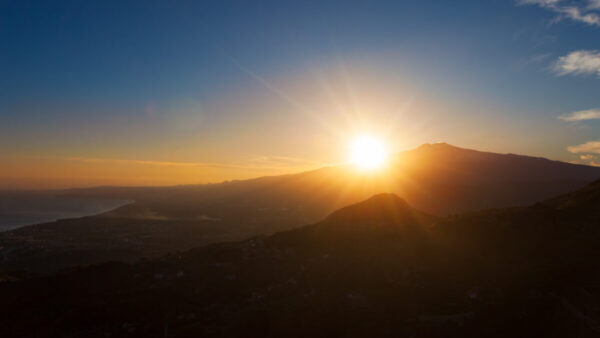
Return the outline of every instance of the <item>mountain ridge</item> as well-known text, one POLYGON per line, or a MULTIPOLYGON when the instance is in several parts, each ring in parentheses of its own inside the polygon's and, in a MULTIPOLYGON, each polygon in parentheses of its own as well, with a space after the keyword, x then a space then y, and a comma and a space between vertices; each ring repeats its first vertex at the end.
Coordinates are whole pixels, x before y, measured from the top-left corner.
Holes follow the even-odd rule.
POLYGON ((104 214, 35 225, 0 234, 0 246, 4 247, 0 261, 0 269, 17 269, 22 267, 41 272, 48 272, 74 265, 96 263, 111 259, 131 262, 143 257, 156 257, 169 252, 217 242, 239 240, 260 234, 270 234, 304 225, 319 222, 332 212, 345 206, 362 201, 378 193, 389 192, 400 196, 416 209, 430 215, 444 216, 478 210, 529 205, 580 187, 600 177, 600 168, 585 167, 523 157, 491 153, 493 160, 488 160, 489 155, 473 150, 467 150, 445 144, 425 147, 436 151, 407 152, 401 162, 391 162, 386 172, 366 174, 356 171, 351 167, 330 167, 302 173, 196 187, 77 190, 77 196, 106 197, 132 200, 136 202, 104 214))
MULTIPOLYGON (((6 305, 0 309, 0 333, 9 336, 31 336, 33 329, 73 336, 160 336, 168 326, 170 336, 249 337, 333 337, 362 336, 395 337, 404 335, 418 337, 597 337, 600 320, 600 281, 597 244, 600 233, 580 226, 586 218, 575 218, 565 209, 542 203, 533 206, 441 218, 427 231, 398 232, 392 236, 382 227, 373 228, 383 236, 367 237, 356 225, 368 227, 372 217, 408 225, 415 219, 408 217, 397 220, 379 213, 411 215, 418 212, 402 199, 391 194, 380 194, 337 211, 315 224, 266 236, 253 237, 244 241, 216 244, 132 264, 108 263, 65 271, 49 277, 2 283, 0 294, 6 305), (335 233, 321 232, 335 222, 335 233), (339 229, 360 230, 356 232, 344 232, 339 229)), ((574 196, 599 196, 600 184, 595 182, 579 190, 556 198, 574 196)), ((582 205, 582 211, 598 209, 600 201, 593 199, 582 205)))
MULTIPOLYGON (((55 189, 55 191, 78 194, 94 193, 94 190, 99 190, 98 194, 103 194, 102 190, 110 189, 125 190, 143 190, 181 188, 194 188, 221 185, 230 185, 235 183, 289 177, 302 174, 307 174, 329 169, 343 167, 351 167, 351 165, 328 165, 322 167, 300 172, 283 174, 269 175, 246 179, 236 179, 214 182, 195 184, 180 184, 168 186, 122 186, 114 185, 94 186, 79 188, 75 188, 55 189)), ((551 159, 545 157, 532 155, 525 155, 514 153, 500 153, 456 146, 445 142, 435 142, 431 143, 424 143, 414 148, 395 153, 390 156, 393 162, 404 154, 429 149, 445 150, 462 151, 481 154, 490 154, 504 156, 512 156, 522 158, 542 160, 554 163, 564 164, 575 167, 592 168, 591 170, 600 172, 600 167, 597 167, 579 163, 574 163, 551 159)))

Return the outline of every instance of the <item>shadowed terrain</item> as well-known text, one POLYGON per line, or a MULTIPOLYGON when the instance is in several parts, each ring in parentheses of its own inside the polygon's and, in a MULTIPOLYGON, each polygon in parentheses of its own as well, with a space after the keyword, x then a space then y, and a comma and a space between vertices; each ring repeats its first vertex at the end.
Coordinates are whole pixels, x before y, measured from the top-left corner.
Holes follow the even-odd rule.
POLYGON ((5 304, 0 311, 0 334, 17 337, 41 335, 81 337, 134 336, 206 337, 307 337, 413 336, 419 337, 596 337, 600 332, 600 279, 598 261, 600 233, 600 180, 581 189, 528 207, 481 211, 440 218, 418 211, 394 194, 380 194, 337 211, 318 223, 264 237, 256 237, 244 241, 212 245, 133 264, 111 263, 63 271, 54 276, 5 282, 0 286, 0 296, 5 304))
POLYGON ((49 272, 65 267, 114 260, 131 262, 143 257, 153 257, 210 243, 239 240, 260 234, 269 234, 316 222, 335 210, 373 195, 386 192, 396 193, 416 208, 440 216, 469 211, 531 204, 537 201, 578 188, 600 177, 600 168, 571 164, 524 156, 497 154, 459 148, 443 143, 425 145, 398 155, 383 173, 361 173, 350 167, 330 167, 303 173, 205 185, 152 188, 101 188, 69 190, 60 192, 66 196, 81 198, 103 198, 136 201, 130 204, 100 215, 52 222, 0 233, 0 271, 25 269, 37 272, 49 272))

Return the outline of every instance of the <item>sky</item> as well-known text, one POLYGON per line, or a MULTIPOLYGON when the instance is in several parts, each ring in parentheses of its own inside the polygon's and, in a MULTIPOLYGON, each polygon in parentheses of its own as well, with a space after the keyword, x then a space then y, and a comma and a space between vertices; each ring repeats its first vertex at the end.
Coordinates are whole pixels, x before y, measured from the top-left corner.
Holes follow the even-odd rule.
POLYGON ((349 142, 358 135, 371 134, 384 140, 393 153, 428 143, 443 141, 461 147, 504 153, 515 153, 600 166, 600 0, 332 1, 52 1, 0 0, 0 188, 59 188, 104 185, 161 185, 214 182, 301 171, 345 162, 349 142))

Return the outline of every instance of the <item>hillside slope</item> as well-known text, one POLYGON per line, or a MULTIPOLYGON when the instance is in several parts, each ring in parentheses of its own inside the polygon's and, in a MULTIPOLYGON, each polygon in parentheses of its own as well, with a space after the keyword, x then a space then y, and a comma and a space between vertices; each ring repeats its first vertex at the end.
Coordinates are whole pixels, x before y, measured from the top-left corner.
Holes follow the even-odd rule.
MULTIPOLYGON (((131 265, 111 263, 63 272, 55 276, 1 284, 0 293, 5 305, 0 311, 0 334, 17 337, 32 335, 67 335, 75 337, 130 336, 161 336, 167 331, 170 337, 306 337, 398 337, 597 337, 600 332, 600 266, 598 262, 600 231, 592 215, 600 206, 597 200, 576 201, 571 205, 583 213, 576 217, 566 209, 549 202, 530 207, 483 211, 445 218, 436 218, 416 210, 402 199, 392 194, 383 194, 337 211, 319 223, 265 237, 257 237, 241 242, 218 244, 131 265)), ((574 193, 598 196, 600 185, 596 182, 574 193)))
POLYGON ((396 193, 416 208, 431 214, 442 215, 482 209, 526 205, 578 188, 600 176, 600 168, 577 165, 524 156, 497 154, 459 148, 444 143, 425 145, 397 156, 383 172, 361 173, 349 167, 330 167, 298 174, 269 177, 207 185, 157 188, 101 188, 64 191, 71 196, 136 200, 136 202, 101 215, 42 224, 0 234, 0 269, 8 270, 19 269, 46 272, 69 266, 115 260, 131 262, 142 257, 153 257, 210 243, 239 240, 260 234, 268 234, 316 222, 335 210, 380 193, 396 193))

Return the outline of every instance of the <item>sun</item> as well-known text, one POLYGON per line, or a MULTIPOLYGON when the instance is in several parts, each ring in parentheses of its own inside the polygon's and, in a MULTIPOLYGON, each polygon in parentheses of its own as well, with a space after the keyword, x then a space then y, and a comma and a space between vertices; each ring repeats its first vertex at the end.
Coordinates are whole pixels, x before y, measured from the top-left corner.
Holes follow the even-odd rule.
POLYGON ((350 146, 350 159, 352 163, 362 170, 372 170, 380 168, 385 164, 388 155, 387 150, 383 142, 376 138, 371 136, 360 136, 353 140, 350 146))

